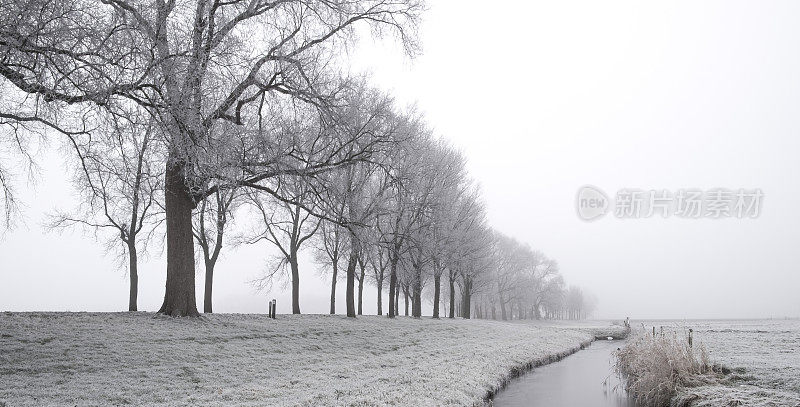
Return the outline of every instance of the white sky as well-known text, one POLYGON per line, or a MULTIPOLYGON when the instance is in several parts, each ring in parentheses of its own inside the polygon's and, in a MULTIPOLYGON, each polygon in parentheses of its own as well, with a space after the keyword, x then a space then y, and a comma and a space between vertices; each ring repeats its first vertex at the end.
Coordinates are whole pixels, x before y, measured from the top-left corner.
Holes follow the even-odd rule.
MULTIPOLYGON (((468 156, 471 173, 483 186, 492 225, 557 259, 568 282, 592 291, 599 299, 598 317, 671 318, 800 317, 800 249, 799 175, 800 169, 800 26, 800 3, 789 1, 619 2, 430 0, 421 34, 425 54, 412 61, 385 42, 363 44, 354 54, 354 70, 370 70, 377 85, 392 91, 402 103, 416 102, 437 132, 451 139, 468 156), (609 216, 588 224, 575 215, 574 198, 578 187, 592 183, 612 195, 619 189, 762 188, 766 197, 759 219, 617 219, 609 216)), ((35 188, 20 181, 26 224, 0 240, 0 310, 68 310, 113 311, 127 309, 127 277, 89 234, 45 232, 41 227, 42 215, 57 207, 73 208, 74 197, 58 152, 42 155, 42 173, 35 188)), ((262 271, 268 246, 228 249, 217 268, 215 283, 215 312, 265 312, 267 298, 278 298, 279 313, 291 309, 287 289, 257 294, 246 282, 262 271)), ((165 261, 155 253, 140 269, 140 309, 154 311, 161 305, 165 275, 165 261)), ((302 265, 301 308, 308 313, 328 312, 329 283, 315 275, 316 266, 305 260, 302 265)), ((374 289, 366 293, 365 312, 374 313, 374 289)), ((344 312, 344 284, 339 284, 337 309, 344 312)), ((202 307, 202 265, 198 269, 198 307, 202 307)))

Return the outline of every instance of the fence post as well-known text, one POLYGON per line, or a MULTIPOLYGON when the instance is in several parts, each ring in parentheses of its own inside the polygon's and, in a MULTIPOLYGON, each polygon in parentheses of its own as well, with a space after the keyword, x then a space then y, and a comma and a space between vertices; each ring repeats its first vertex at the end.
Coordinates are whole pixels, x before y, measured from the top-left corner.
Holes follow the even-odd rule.
POLYGON ((688 343, 690 348, 693 346, 693 329, 690 328, 689 331, 688 343))
POLYGON ((656 328, 657 327, 653 326, 653 336, 655 339, 656 335, 656 328))
POLYGON ((273 299, 272 300, 268 302, 268 317, 272 319, 275 319, 276 309, 276 301, 277 300, 273 299))

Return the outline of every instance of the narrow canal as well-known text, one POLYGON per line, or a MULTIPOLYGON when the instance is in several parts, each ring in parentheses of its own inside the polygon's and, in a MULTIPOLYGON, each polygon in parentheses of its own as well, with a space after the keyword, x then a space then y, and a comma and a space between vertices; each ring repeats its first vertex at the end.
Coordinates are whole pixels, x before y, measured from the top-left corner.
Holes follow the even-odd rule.
POLYGON ((524 406, 571 407, 589 406, 596 407, 633 407, 633 403, 627 397, 622 386, 613 371, 614 351, 623 345, 624 341, 596 341, 588 347, 560 361, 536 369, 514 380, 503 390, 494 397, 493 406, 504 407, 524 406))

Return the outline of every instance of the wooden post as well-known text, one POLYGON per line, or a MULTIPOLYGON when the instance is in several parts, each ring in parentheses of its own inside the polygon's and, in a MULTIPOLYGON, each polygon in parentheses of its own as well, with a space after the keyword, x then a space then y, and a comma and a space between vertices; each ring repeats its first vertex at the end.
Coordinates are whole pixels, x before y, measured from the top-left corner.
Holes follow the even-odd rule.
POLYGON ((688 343, 690 348, 692 347, 693 343, 693 331, 690 327, 689 332, 688 343))
POLYGON ((656 335, 656 328, 657 327, 653 326, 653 335, 654 339, 656 335))

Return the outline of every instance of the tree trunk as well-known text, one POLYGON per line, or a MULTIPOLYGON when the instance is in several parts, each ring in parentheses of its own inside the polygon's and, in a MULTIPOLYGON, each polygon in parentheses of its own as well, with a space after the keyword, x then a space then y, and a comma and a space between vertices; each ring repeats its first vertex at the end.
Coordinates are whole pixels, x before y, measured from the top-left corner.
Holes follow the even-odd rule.
POLYGON ((449 318, 451 318, 451 319, 455 317, 455 283, 453 278, 449 278, 450 300, 449 318))
POLYGON ((338 259, 334 259, 333 264, 333 269, 332 280, 330 300, 330 313, 331 315, 335 314, 335 298, 336 286, 338 270, 338 259))
POLYGON ((298 265, 297 252, 296 250, 292 250, 290 254, 290 263, 292 278, 292 310, 293 314, 301 314, 299 303, 299 269, 298 265))
POLYGON ((401 285, 397 284, 395 290, 395 301, 394 305, 395 315, 399 315, 399 306, 400 290, 400 286, 401 285))
POLYGON ((357 311, 357 315, 363 315, 363 275, 361 280, 359 280, 358 287, 358 296, 357 311))
POLYGON ((377 315, 382 315, 382 287, 383 281, 384 280, 381 279, 377 280, 377 315))
POLYGON ((462 309, 461 316, 466 319, 470 319, 471 313, 471 295, 472 283, 469 281, 465 281, 464 285, 464 289, 462 293, 462 309))
POLYGON ((129 259, 129 275, 130 279, 129 298, 129 311, 137 311, 138 285, 138 263, 137 252, 135 244, 135 238, 131 236, 129 238, 132 243, 128 243, 129 259))
POLYGON ((350 253, 346 273, 346 305, 347 317, 356 317, 356 311, 354 302, 355 300, 354 290, 355 282, 355 272, 357 260, 357 253, 352 248, 350 253))
POLYGON ((415 271, 416 276, 413 286, 412 292, 413 296, 412 301, 413 301, 412 308, 412 316, 416 318, 421 318, 421 296, 422 284, 421 267, 417 267, 415 271))
POLYGON ((434 275, 434 299, 433 318, 439 318, 439 312, 440 292, 440 285, 441 275, 434 275))
POLYGON ((409 314, 409 295, 408 290, 404 288, 403 290, 404 296, 404 302, 405 312, 405 316, 408 316, 409 314))
POLYGON ((164 301, 158 313, 174 316, 199 316, 196 306, 195 291, 195 273, 194 252, 192 228, 192 213, 194 206, 184 175, 183 164, 170 157, 167 164, 165 179, 165 203, 167 250, 167 268, 166 287, 164 301))
POLYGON ((365 264, 360 262, 360 278, 358 284, 358 294, 357 315, 363 315, 362 312, 363 311, 362 307, 363 301, 362 302, 363 296, 363 285, 365 277, 365 264))
POLYGON ((212 313, 212 292, 214 267, 215 265, 213 261, 208 261, 208 259, 205 263, 205 280, 204 303, 204 313, 212 313))
POLYGON ((390 270, 389 293, 389 303, 388 318, 394 318, 397 314, 397 277, 396 273, 397 263, 397 257, 390 258, 390 270))
POLYGON ((413 291, 412 315, 416 318, 421 318, 421 290, 419 287, 415 287, 413 291))
POLYGON ((505 302, 501 295, 499 299, 500 306, 501 316, 501 318, 504 321, 508 320, 507 319, 507 315, 506 311, 505 302))

